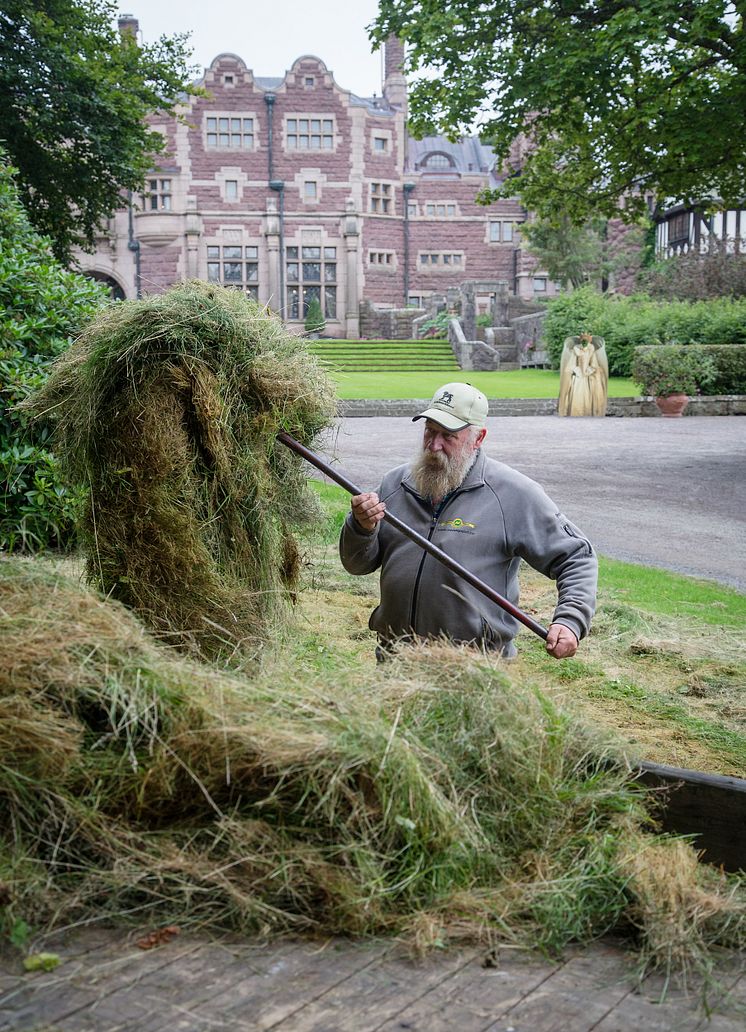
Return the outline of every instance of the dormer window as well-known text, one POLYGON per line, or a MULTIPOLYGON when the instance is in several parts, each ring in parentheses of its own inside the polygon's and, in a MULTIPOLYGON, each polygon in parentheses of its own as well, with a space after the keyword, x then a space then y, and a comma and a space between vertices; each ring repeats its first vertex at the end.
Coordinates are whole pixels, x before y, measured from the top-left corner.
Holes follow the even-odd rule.
POLYGON ((315 84, 315 80, 313 76, 306 76, 304 79, 304 88, 313 88, 315 84))
POLYGON ((231 74, 225 74, 223 81, 225 86, 234 86, 234 76, 231 74))
POLYGON ((451 159, 447 154, 435 152, 426 156, 421 163, 424 168, 437 171, 450 169, 454 166, 451 159))

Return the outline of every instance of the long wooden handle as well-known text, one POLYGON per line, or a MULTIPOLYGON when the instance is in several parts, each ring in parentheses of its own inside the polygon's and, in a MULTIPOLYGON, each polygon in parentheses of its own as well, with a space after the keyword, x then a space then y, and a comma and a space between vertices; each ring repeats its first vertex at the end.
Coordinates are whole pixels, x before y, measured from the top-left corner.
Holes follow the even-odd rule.
MULTIPOLYGON (((547 640, 548 632, 544 627, 509 601, 421 534, 411 528, 392 513, 386 511, 383 519, 452 571, 543 639, 547 640)), ((363 493, 360 488, 310 450, 284 431, 277 434, 277 440, 313 465, 352 495, 357 495, 363 493)))

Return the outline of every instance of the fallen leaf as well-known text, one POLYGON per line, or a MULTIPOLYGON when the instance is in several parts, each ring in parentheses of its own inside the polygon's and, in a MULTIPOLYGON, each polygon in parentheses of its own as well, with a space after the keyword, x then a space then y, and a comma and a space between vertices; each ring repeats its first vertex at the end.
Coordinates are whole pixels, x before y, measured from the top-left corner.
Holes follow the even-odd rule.
POLYGON ((168 942, 180 933, 179 926, 171 925, 153 931, 136 942, 136 945, 141 949, 146 950, 155 948, 168 942))

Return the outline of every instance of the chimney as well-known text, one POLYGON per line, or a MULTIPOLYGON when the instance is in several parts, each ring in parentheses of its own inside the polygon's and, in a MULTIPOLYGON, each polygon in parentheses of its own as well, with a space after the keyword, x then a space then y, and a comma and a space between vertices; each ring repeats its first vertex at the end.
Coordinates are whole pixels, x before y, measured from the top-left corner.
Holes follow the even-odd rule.
POLYGON ((139 24, 138 19, 131 14, 120 14, 118 17, 118 31, 122 37, 129 36, 136 42, 139 32, 139 24))
POLYGON ((384 45, 384 73, 383 94, 385 98, 392 107, 400 108, 406 112, 407 98, 407 84, 403 70, 405 51, 403 42, 393 34, 388 37, 384 45))

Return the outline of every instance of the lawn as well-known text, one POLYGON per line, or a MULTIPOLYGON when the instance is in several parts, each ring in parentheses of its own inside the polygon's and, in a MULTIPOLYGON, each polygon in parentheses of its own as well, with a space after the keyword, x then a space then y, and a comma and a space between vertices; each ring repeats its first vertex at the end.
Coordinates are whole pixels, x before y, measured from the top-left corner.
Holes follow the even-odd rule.
MULTIPOLYGON (((427 371, 411 373, 399 372, 338 372, 330 373, 341 399, 422 399, 430 397, 441 385, 452 380, 465 380, 484 392, 489 399, 541 399, 557 398, 559 391, 559 372, 554 370, 522 369, 502 372, 453 371, 427 371)), ((609 378, 609 397, 635 397, 640 395, 640 389, 628 378, 609 378)))

